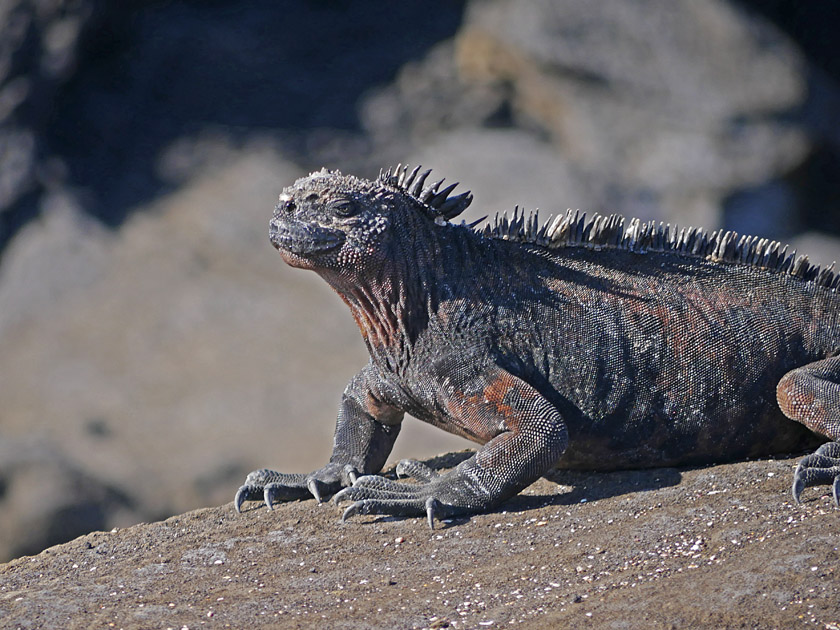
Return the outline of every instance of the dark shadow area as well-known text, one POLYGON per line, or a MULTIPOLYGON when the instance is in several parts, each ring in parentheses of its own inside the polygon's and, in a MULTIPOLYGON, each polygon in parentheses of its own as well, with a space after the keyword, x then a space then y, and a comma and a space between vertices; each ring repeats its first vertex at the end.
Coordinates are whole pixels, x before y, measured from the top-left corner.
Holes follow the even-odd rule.
POLYGON ((44 522, 44 527, 11 546, 11 558, 28 555, 34 555, 49 547, 67 542, 92 531, 108 529, 112 514, 116 511, 123 509, 130 510, 136 508, 134 501, 122 491, 113 487, 102 486, 96 490, 101 492, 102 496, 94 496, 88 499, 58 507, 49 514, 49 519, 44 522))
POLYGON ((758 13, 768 19, 795 41, 812 63, 836 79, 840 78, 840 58, 837 54, 838 48, 837 32, 840 27, 840 15, 836 3, 828 1, 802 2, 795 0, 737 0, 740 4, 758 13))
POLYGON ((219 126, 241 139, 258 130, 292 146, 311 130, 326 128, 350 132, 359 130, 356 103, 365 92, 392 79, 403 63, 420 57, 431 45, 455 33, 461 18, 460 3, 420 3, 352 4, 348 1, 320 2, 259 0, 247 3, 211 2, 160 2, 126 11, 111 11, 98 35, 87 40, 77 76, 58 94, 45 140, 51 153, 59 154, 68 164, 70 181, 92 192, 91 211, 110 226, 119 224, 131 207, 159 194, 167 185, 155 170, 162 149, 180 136, 219 126))
MULTIPOLYGON (((401 66, 424 55, 434 44, 453 35, 461 22, 464 2, 351 3, 347 0, 291 0, 281 3, 270 0, 238 3, 219 1, 93 2, 93 13, 80 35, 75 68, 70 78, 33 98, 20 121, 39 131, 38 152, 43 158, 56 157, 61 161, 54 176, 83 193, 84 208, 108 225, 118 226, 133 207, 170 190, 176 184, 159 171, 160 154, 177 138, 219 130, 230 142, 244 142, 254 134, 277 141, 305 166, 312 149, 337 137, 358 135, 357 103, 365 93, 392 80, 401 66)), ((39 213, 39 193, 23 197, 3 218, 0 249, 24 223, 39 213)))
MULTIPOLYGON (((509 499, 489 513, 520 512, 551 506, 571 505, 585 501, 594 501, 639 491, 652 490, 678 485, 682 479, 681 469, 666 467, 662 468, 605 472, 554 469, 542 477, 547 480, 557 484, 572 487, 572 491, 546 495, 527 495, 519 494, 509 499)), ((453 468, 463 461, 475 454, 474 450, 464 450, 440 455, 420 461, 436 471, 443 471, 453 468)), ((471 515, 446 518, 443 527, 460 525, 470 521, 471 515)), ((370 521, 372 523, 403 519, 403 517, 382 515, 370 521)), ((390 468, 381 474, 389 479, 396 479, 395 468, 390 468)))
POLYGON ((806 58, 809 65, 806 77, 809 95, 806 105, 794 115, 805 124, 815 144, 809 157, 781 182, 772 182, 752 190, 742 191, 725 203, 727 229, 744 230, 738 223, 738 206, 745 200, 762 203, 769 209, 766 224, 770 226, 769 231, 763 224, 756 230, 765 235, 785 239, 798 232, 811 229, 840 235, 840 135, 836 126, 837 113, 840 109, 840 59, 837 33, 840 28, 840 14, 834 2, 798 2, 794 0, 738 0, 740 4, 766 18, 795 42, 806 58), (782 190, 780 183, 785 184, 797 209, 798 225, 772 223, 775 207, 785 202, 777 193, 782 190))

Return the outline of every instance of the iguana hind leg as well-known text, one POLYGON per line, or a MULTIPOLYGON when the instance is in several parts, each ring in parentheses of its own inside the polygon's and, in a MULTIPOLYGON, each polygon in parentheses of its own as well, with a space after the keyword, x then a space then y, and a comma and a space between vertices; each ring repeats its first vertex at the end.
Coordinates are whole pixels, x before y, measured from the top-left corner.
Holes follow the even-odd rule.
POLYGON ((792 487, 792 494, 798 504, 803 488, 832 483, 834 504, 840 505, 840 357, 834 357, 806 365, 788 372, 780 381, 777 387, 777 399, 782 410, 788 417, 801 423, 810 429, 833 440, 823 445, 813 454, 802 459, 795 472, 792 487))

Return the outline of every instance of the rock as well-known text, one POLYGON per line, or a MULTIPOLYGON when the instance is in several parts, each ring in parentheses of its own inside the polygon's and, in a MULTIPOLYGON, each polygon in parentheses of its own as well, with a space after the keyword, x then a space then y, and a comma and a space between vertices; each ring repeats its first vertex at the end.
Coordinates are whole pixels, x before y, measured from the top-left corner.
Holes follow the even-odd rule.
POLYGON ((35 205, 26 196, 37 196, 53 185, 64 167, 47 152, 44 135, 54 115, 53 102, 59 89, 74 73, 85 31, 97 27, 105 4, 99 0, 76 0, 70 3, 59 0, 44 0, 36 3, 25 0, 7 0, 0 8, 0 251, 14 231, 36 214, 35 205))
MULTIPOLYGON (((165 514, 184 502, 195 507, 209 502, 212 494, 198 494, 199 481, 241 460, 278 415, 277 400, 293 418, 313 414, 308 402, 298 406, 293 388, 302 384, 292 375, 303 375, 307 388, 314 388, 319 365, 297 365, 293 341, 300 334, 286 322, 306 318, 323 328, 322 339, 337 349, 326 357, 328 391, 341 392, 343 376, 328 357, 342 357, 343 335, 331 336, 340 315, 317 304, 332 297, 326 288, 299 296, 297 274, 278 280, 285 270, 266 238, 271 205, 283 183, 295 179, 299 170, 256 150, 243 157, 232 157, 230 166, 205 177, 113 233, 93 229, 83 236, 85 222, 61 206, 27 227, 7 253, 1 282, 0 395, 4 402, 3 438, 47 432, 81 471, 124 488, 135 503, 140 519, 165 514), (259 416, 261 426, 252 426, 251 416, 259 416), (104 429, 90 432, 91 422, 104 429)), ((239 468, 227 484, 215 500, 226 498, 245 470, 239 468)), ((329 449, 329 415, 325 427, 314 427, 329 449)))
POLYGON ((113 624, 119 627, 197 627, 204 624, 242 628, 355 627, 505 627, 519 622, 531 627, 594 627, 612 629, 691 627, 799 627, 805 622, 824 629, 837 626, 840 585, 836 574, 840 551, 835 533, 838 514, 823 491, 809 490, 804 506, 792 505, 788 484, 797 459, 780 459, 694 469, 656 469, 623 473, 564 473, 561 488, 543 478, 493 513, 441 523, 431 532, 422 518, 355 517, 342 525, 336 506, 308 501, 280 505, 272 512, 253 502, 238 516, 230 503, 116 531, 92 533, 69 543, 0 566, 0 622, 3 626, 83 628, 113 624))
POLYGON ((135 519, 128 499, 117 489, 81 471, 70 462, 56 445, 45 439, 26 437, 15 439, 4 438, 0 443, 0 492, 3 508, 0 512, 0 557, 9 558, 36 553, 48 546, 67 541, 91 531, 105 528, 110 523, 132 523, 135 519))
POLYGON ((6 250, 0 272, 0 338, 26 320, 49 313, 56 304, 89 290, 104 278, 108 263, 108 246, 112 239, 102 225, 84 212, 76 198, 66 192, 57 192, 45 196, 43 216, 38 222, 30 223, 6 250))
MULTIPOLYGON (((244 5, 230 0, 212 3, 110 2, 103 0, 9 0, 0 7, 0 196, 0 231, 0 249, 20 226, 37 215, 41 195, 58 185, 86 191, 85 211, 116 227, 131 213, 172 188, 172 174, 160 170, 159 157, 174 143, 211 132, 225 134, 241 145, 261 136, 281 141, 301 158, 319 149, 324 155, 346 147, 342 141, 359 126, 353 102, 371 87, 387 83, 403 63, 456 31, 462 10, 462 2, 391 3, 385 6, 345 6, 299 0, 284 2, 282 7, 270 0, 258 0, 244 5), (395 24, 412 24, 410 31, 390 27, 395 24)), ((361 154, 360 140, 349 141, 361 154)))
MULTIPOLYGON (((544 152, 553 152, 586 184, 587 208, 660 218, 683 225, 717 227, 721 200, 732 191, 756 185, 790 170, 802 161, 809 147, 802 129, 777 117, 802 105, 807 97, 801 57, 786 38, 760 19, 719 0, 708 0, 678 7, 665 0, 646 0, 631 6, 621 2, 531 2, 527 11, 512 0, 469 3, 464 23, 453 43, 434 48, 422 63, 407 65, 394 83, 366 103, 361 120, 380 145, 400 144, 406 134, 421 146, 435 146, 439 136, 460 128, 515 127, 543 138, 544 152)), ((545 195, 539 205, 574 205, 545 195)), ((465 144, 462 169, 469 171, 473 156, 465 144)), ((515 169, 517 158, 512 156, 507 165, 515 169)), ((504 157, 503 145, 492 149, 504 157)))

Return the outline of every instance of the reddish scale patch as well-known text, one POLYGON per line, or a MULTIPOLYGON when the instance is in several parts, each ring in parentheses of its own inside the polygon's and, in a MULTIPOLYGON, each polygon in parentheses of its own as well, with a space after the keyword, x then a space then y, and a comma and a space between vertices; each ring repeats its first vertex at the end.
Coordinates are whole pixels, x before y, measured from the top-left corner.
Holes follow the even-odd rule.
POLYGON ((446 400, 446 410, 450 418, 436 424, 450 432, 470 439, 480 444, 485 444, 496 436, 499 432, 499 425, 491 426, 487 421, 493 415, 480 412, 487 404, 483 395, 466 396, 463 391, 457 390, 446 400))
POLYGON ((382 402, 376 398, 368 391, 365 400, 365 411, 379 422, 386 425, 399 425, 403 417, 403 412, 393 407, 382 402))
POLYGON ((279 248, 278 250, 285 263, 294 268, 297 268, 305 270, 314 270, 317 268, 312 261, 306 258, 304 258, 285 249, 279 248))
POLYGON ((330 278, 324 275, 330 285, 348 306, 364 340, 368 346, 392 347, 399 342, 398 328, 394 321, 398 315, 391 310, 386 308, 384 317, 381 308, 377 314, 377 307, 363 291, 357 290, 345 292, 340 289, 337 282, 330 282, 330 278))
POLYGON ((782 411, 787 417, 801 422, 813 430, 822 431, 828 419, 822 404, 813 388, 807 386, 807 378, 795 373, 789 373, 782 378, 777 386, 777 400, 782 411))
POLYGON ((505 401, 515 385, 511 376, 504 372, 500 377, 494 380, 484 388, 483 392, 484 400, 494 406, 494 410, 506 418, 510 418, 515 414, 514 409, 505 401))
POLYGON ((511 375, 503 372, 496 378, 486 385, 480 394, 466 395, 458 390, 447 400, 447 410, 456 425, 462 430, 463 434, 482 444, 487 442, 506 431, 517 433, 521 430, 522 410, 510 403, 518 399, 535 398, 539 395, 535 392, 525 392, 518 386, 517 379, 511 375))

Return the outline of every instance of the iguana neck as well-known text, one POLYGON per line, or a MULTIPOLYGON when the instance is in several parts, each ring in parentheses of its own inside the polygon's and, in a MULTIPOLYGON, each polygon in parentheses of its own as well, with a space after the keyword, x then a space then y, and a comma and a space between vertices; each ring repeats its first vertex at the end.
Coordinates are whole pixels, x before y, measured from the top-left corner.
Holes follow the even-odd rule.
POLYGON ((441 249, 429 227, 418 222, 416 226, 410 226, 411 237, 393 239, 392 246, 375 261, 366 261, 351 272, 336 273, 322 270, 321 274, 349 307, 373 360, 389 370, 398 371, 411 360, 416 338, 429 326, 429 289, 437 284, 431 280, 440 267, 441 249))

